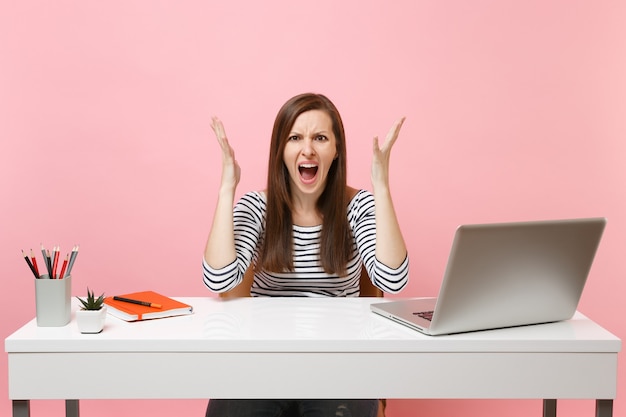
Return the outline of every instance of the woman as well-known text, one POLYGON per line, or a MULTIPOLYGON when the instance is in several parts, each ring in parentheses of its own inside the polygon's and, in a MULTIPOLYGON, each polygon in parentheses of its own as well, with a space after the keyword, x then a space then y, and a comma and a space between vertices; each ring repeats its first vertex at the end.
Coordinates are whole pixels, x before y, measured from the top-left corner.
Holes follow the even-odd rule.
MULTIPOLYGON (((214 117, 212 127, 222 150, 222 174, 216 210, 204 255, 204 283, 212 291, 220 293, 231 290, 241 283, 247 271, 252 268, 254 277, 250 293, 254 296, 358 296, 361 267, 365 267, 373 284, 385 292, 396 293, 408 282, 408 256, 393 205, 389 187, 389 162, 391 149, 397 138, 404 118, 395 123, 381 148, 374 137, 371 179, 374 193, 349 187, 347 182, 345 133, 340 115, 334 104, 323 95, 308 93, 294 97, 285 103, 276 117, 271 138, 267 190, 246 193, 233 208, 235 191, 240 178, 240 169, 221 122, 214 117)), ((212 401, 208 405, 207 416, 287 415, 280 412, 305 414, 309 405, 320 410, 315 416, 333 416, 343 407, 349 409, 352 416, 376 416, 377 400, 252 401, 232 400, 212 401), (276 411, 271 414, 251 414, 266 407, 276 411)))

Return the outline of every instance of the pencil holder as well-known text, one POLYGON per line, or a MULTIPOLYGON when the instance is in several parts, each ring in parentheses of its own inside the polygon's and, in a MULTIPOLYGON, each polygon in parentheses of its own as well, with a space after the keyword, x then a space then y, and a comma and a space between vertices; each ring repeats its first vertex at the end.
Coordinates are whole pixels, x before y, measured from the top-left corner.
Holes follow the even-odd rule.
POLYGON ((36 314, 37 326, 42 327, 59 327, 64 326, 70 322, 71 314, 71 276, 67 276, 62 279, 49 279, 48 275, 42 275, 39 279, 35 279, 36 303, 36 314))

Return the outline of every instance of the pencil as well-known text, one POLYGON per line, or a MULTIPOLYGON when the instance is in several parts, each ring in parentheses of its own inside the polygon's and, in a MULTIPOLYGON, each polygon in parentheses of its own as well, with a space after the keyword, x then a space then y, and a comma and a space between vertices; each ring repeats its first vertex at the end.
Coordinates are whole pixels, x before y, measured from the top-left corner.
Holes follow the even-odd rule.
POLYGON ((58 264, 59 252, 60 246, 55 246, 57 247, 53 247, 53 261, 52 274, 52 278, 55 279, 57 278, 56 273, 58 264))
POLYGON ((38 277, 38 275, 31 261, 28 257, 24 252, 22 249, 22 254, 29 267, 37 279, 38 277))
POLYGON ((75 245, 72 250, 70 257, 69 262, 67 269, 66 275, 69 276, 73 267, 75 261, 78 254, 79 246, 75 245))
POLYGON ((37 264, 36 259, 35 257, 32 249, 30 249, 30 254, 33 266, 35 270, 37 277, 39 277, 39 272, 37 264))
POLYGON ((69 256, 69 254, 67 254, 65 259, 62 265, 62 267, 59 275, 59 279, 63 279, 65 275, 64 276, 65 272, 68 262, 69 256))
POLYGON ((50 265, 48 261, 47 251, 44 247, 42 243, 41 246, 41 251, 43 256, 44 264, 48 273, 49 279, 51 276, 51 274, 50 265))
POLYGON ((55 278, 53 277, 52 268, 52 264, 50 252, 49 250, 46 250, 46 260, 48 268, 49 278, 51 279, 55 278))

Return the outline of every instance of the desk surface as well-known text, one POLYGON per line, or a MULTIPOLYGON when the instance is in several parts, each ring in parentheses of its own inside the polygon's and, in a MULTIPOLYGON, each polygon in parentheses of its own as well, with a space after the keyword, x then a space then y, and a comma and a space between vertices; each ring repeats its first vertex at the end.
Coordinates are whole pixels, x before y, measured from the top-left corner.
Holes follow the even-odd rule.
POLYGON ((109 316, 101 334, 80 334, 74 320, 64 327, 51 328, 37 327, 34 319, 5 339, 5 349, 9 357, 9 399, 58 398, 277 398, 381 398, 616 398, 617 354, 622 347, 619 339, 578 312, 572 320, 548 324, 434 337, 424 335, 370 312, 369 303, 382 301, 375 298, 251 298, 227 300, 208 298, 178 298, 194 307, 194 315, 130 323, 109 316), (90 386, 76 377, 86 366, 97 366, 106 371, 98 385, 90 386), (163 383, 164 376, 177 384, 163 383), (319 383, 331 377, 332 383, 319 383))
POLYGON ((88 352, 121 351, 250 351, 250 342, 254 342, 254 351, 341 351, 364 352, 389 350, 402 352, 517 351, 572 352, 619 352, 622 341, 578 312, 570 321, 547 324, 443 336, 427 336, 370 312, 369 303, 382 301, 375 298, 248 298, 229 300, 206 298, 177 298, 194 306, 194 315, 139 322, 125 322, 109 315, 102 333, 93 335, 79 333, 74 319, 65 327, 37 327, 35 319, 5 339, 5 351, 10 352, 88 352))

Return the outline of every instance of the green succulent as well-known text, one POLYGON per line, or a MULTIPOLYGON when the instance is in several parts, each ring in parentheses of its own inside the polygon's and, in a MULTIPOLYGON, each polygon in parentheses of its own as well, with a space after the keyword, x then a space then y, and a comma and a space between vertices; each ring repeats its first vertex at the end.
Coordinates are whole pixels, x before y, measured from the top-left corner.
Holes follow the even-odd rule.
POLYGON ((87 296, 86 300, 76 297, 82 305, 82 310, 100 310, 104 303, 104 293, 97 298, 94 296, 94 292, 89 290, 87 287, 87 296))

